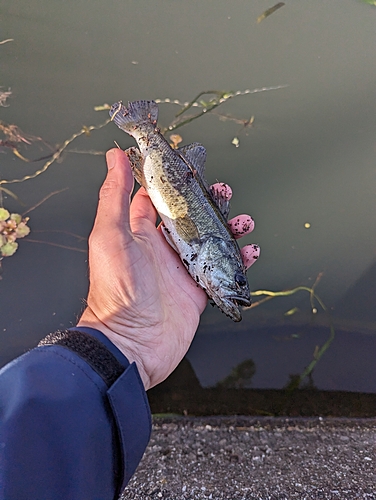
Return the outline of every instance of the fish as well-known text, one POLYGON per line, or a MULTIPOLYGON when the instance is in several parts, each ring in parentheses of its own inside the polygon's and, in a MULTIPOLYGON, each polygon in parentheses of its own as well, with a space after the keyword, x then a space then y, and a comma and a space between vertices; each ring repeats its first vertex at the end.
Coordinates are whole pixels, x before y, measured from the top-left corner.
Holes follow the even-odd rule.
POLYGON ((131 147, 125 151, 129 159, 134 177, 139 184, 145 188, 162 221, 161 228, 166 240, 178 254, 183 264, 191 276, 220 309, 236 323, 242 319, 241 306, 251 306, 251 295, 245 267, 238 244, 229 228, 227 221, 230 209, 229 200, 221 189, 210 188, 204 176, 206 153, 205 147, 197 142, 179 148, 173 149, 158 128, 158 105, 153 101, 141 100, 132 102, 125 106, 121 101, 113 104, 109 112, 111 119, 118 127, 136 140, 138 147, 131 147))

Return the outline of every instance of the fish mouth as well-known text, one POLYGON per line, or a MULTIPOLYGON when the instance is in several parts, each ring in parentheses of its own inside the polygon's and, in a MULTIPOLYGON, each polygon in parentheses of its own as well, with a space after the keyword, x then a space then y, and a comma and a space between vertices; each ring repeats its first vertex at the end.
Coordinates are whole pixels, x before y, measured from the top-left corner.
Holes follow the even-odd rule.
POLYGON ((242 306, 246 307, 251 305, 252 302, 250 297, 238 296, 231 295, 223 298, 235 304, 234 305, 239 307, 242 306))
POLYGON ((251 297, 247 298, 243 296, 237 295, 229 295, 220 299, 220 303, 217 303, 218 307, 228 316, 235 322, 239 322, 242 318, 241 311, 241 307, 244 306, 246 307, 251 305, 251 297))
POLYGON ((232 301, 236 306, 240 306, 249 307, 252 303, 252 301, 250 297, 249 298, 243 297, 227 297, 227 299, 232 301))

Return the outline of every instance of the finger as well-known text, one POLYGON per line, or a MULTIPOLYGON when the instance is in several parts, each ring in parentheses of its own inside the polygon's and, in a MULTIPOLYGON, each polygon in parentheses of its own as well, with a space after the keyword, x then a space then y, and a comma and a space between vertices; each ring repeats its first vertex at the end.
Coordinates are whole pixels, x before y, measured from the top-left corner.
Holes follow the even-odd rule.
POLYGON ((157 213, 145 189, 142 186, 137 192, 133 198, 130 209, 130 217, 132 229, 134 231, 138 229, 140 225, 144 223, 146 220, 150 222, 155 226, 157 218, 157 213))
POLYGON ((260 248, 258 245, 254 244, 244 246, 241 250, 241 253, 244 264, 247 270, 248 269, 249 269, 256 261, 259 257, 260 253, 260 248))
POLYGON ((217 193, 226 200, 228 201, 231 199, 232 195, 232 191, 231 187, 224 183, 215 183, 210 186, 210 190, 213 192, 217 193))
POLYGON ((111 229, 120 227, 122 231, 129 234, 131 240, 129 217, 129 210, 130 198, 134 185, 133 176, 128 159, 122 150, 113 148, 107 152, 106 157, 108 170, 106 178, 100 190, 98 207, 92 235, 92 239, 96 237, 105 240, 111 238, 111 229))
POLYGON ((235 239, 239 239, 245 235, 251 233, 254 229, 255 224, 253 219, 250 215, 242 214, 228 221, 228 225, 235 239))

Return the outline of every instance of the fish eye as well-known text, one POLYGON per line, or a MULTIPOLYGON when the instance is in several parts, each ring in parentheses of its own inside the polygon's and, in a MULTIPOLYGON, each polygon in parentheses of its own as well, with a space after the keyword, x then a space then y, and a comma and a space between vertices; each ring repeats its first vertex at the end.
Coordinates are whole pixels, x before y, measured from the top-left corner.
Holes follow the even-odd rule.
POLYGON ((239 273, 236 273, 235 277, 235 281, 238 285, 242 287, 246 285, 247 283, 247 281, 243 274, 239 273))

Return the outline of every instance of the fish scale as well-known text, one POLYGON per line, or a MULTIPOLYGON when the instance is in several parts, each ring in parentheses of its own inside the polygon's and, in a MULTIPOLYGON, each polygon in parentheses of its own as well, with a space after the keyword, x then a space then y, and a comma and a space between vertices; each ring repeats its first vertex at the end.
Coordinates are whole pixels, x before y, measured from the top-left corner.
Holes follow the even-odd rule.
POLYGON ((194 143, 175 150, 170 146, 157 127, 158 107, 154 101, 134 101, 125 106, 120 102, 111 107, 110 116, 116 125, 135 139, 139 148, 132 147, 126 151, 136 180, 145 188, 163 223, 162 230, 168 242, 179 255, 185 267, 192 277, 223 312, 235 321, 241 321, 241 305, 249 306, 251 302, 250 291, 245 268, 238 245, 227 224, 227 217, 229 210, 229 201, 218 191, 210 190, 205 180, 204 169, 206 150, 200 143, 194 143))

